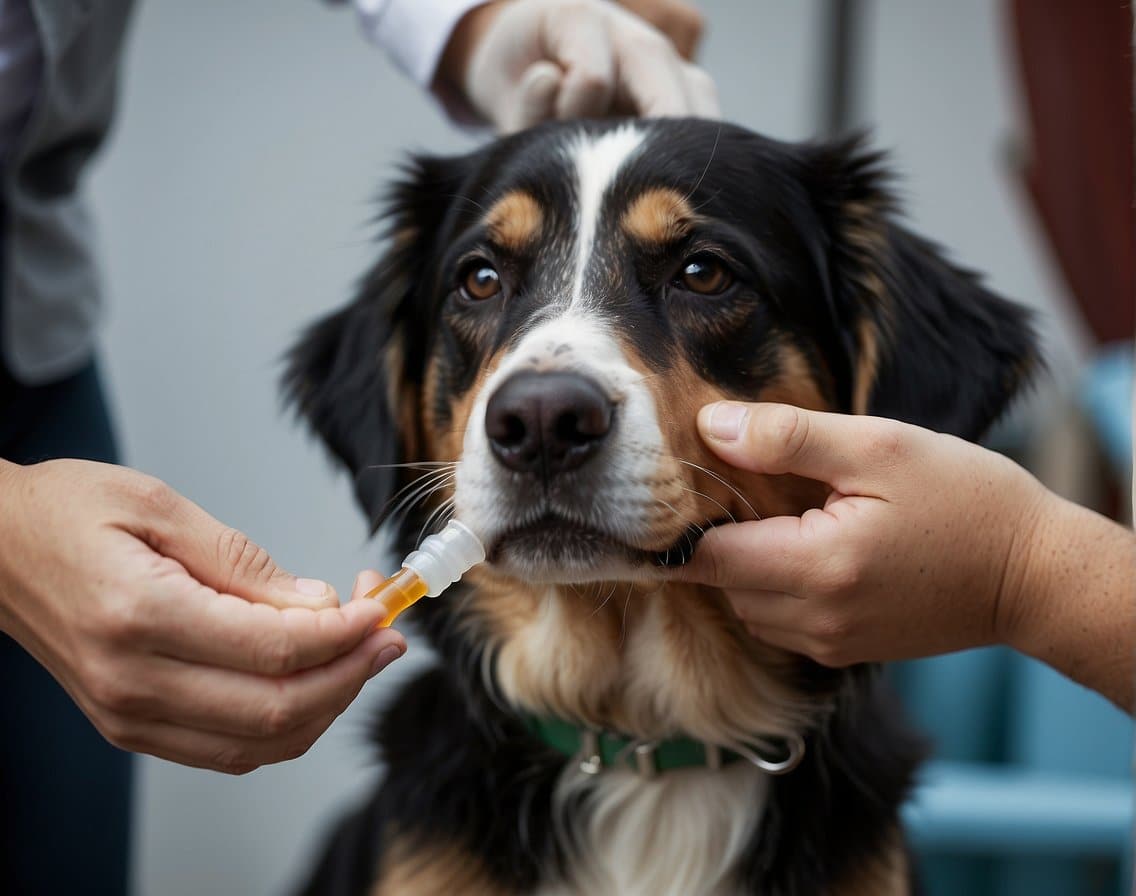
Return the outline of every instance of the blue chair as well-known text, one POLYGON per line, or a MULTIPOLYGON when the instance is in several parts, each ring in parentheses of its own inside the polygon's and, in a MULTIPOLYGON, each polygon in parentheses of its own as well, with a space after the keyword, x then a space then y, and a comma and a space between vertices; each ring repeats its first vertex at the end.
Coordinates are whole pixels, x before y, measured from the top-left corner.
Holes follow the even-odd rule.
POLYGON ((1101 697, 1074 684, 1043 665, 1000 649, 985 649, 903 664, 893 672, 902 697, 936 744, 936 759, 925 769, 920 785, 904 814, 931 896, 964 893, 968 896, 1056 896, 1060 894, 1101 894, 1120 896, 1132 849, 1133 789, 1130 768, 1133 737, 1132 721, 1101 697))
POLYGON ((1096 434, 1100 444, 1117 474, 1123 479, 1130 475, 1133 452, 1133 423, 1132 419, 1134 351, 1132 343, 1125 342, 1109 346, 1100 351, 1084 372, 1080 385, 1080 403, 1096 434))

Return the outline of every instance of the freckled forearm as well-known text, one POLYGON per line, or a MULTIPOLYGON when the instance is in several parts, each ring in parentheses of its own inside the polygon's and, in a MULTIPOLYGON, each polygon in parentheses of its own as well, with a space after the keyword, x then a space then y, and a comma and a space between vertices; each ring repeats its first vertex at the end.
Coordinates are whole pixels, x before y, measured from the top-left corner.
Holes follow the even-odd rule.
POLYGON ((1057 498, 1051 504, 1031 551, 1029 570, 1022 585, 1015 625, 1005 636, 1012 646, 1048 664, 1078 682, 1101 693, 1131 714, 1136 701, 1136 533, 1078 505, 1057 498))
POLYGON ((18 526, 20 513, 16 503, 18 482, 17 477, 21 468, 14 464, 0 460, 0 508, 4 508, 0 515, 0 631, 10 632, 10 622, 8 607, 10 588, 8 581, 8 560, 12 553, 10 525, 18 526))

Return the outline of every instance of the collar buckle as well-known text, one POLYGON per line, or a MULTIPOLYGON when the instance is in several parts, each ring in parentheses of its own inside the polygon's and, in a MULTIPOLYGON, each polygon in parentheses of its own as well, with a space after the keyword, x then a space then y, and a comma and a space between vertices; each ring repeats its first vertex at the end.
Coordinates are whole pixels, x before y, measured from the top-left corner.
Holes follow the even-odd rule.
POLYGON ((654 779, 659 773, 657 755, 658 741, 632 740, 616 755, 616 763, 626 763, 643 779, 654 779))
POLYGON ((580 771, 588 775, 597 775, 603 771, 604 765, 602 754, 600 748, 600 732, 591 728, 583 728, 580 732, 580 750, 577 756, 580 771))

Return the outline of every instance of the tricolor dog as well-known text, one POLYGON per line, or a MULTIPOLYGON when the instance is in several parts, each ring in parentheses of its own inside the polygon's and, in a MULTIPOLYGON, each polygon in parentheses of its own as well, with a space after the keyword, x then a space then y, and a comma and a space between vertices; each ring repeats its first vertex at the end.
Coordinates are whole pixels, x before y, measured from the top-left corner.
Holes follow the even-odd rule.
POLYGON ((437 650, 438 662, 394 697, 376 730, 386 777, 364 804, 340 825, 307 892, 391 896, 884 896, 914 892, 899 812, 923 750, 869 667, 831 669, 748 636, 720 592, 667 580, 665 567, 687 561, 706 527, 822 506, 828 490, 812 480, 746 473, 727 467, 703 446, 694 425, 698 408, 716 399, 768 400, 815 408, 894 417, 973 439, 998 417, 1038 363, 1028 317, 898 223, 879 158, 854 144, 787 144, 704 119, 543 125, 457 158, 417 157, 389 196, 386 252, 364 278, 353 303, 311 327, 291 353, 285 388, 305 419, 354 477, 359 501, 374 524, 390 523, 402 551, 455 515, 481 535, 489 559, 438 600, 424 600, 407 613, 437 650))

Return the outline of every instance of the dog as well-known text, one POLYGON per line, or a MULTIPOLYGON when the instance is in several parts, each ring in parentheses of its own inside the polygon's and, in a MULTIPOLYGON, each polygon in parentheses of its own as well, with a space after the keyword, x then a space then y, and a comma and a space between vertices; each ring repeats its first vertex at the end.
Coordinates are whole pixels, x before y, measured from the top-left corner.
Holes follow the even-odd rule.
POLYGON ((871 666, 831 669, 752 639, 714 589, 668 581, 664 569, 687 561, 708 526, 822 507, 828 490, 818 482, 728 469, 701 444, 695 425, 698 407, 721 397, 891 417, 977 440, 1029 380, 1039 361, 1029 316, 899 224, 884 160, 856 140, 792 145, 704 119, 553 123, 494 142, 461 158, 416 157, 387 197, 387 252, 362 279, 354 302, 310 327, 289 355, 284 381, 289 399, 355 481, 357 499, 375 527, 388 522, 404 552, 453 515, 480 533, 488 559, 438 600, 424 600, 408 613, 438 653, 438 664, 404 687, 383 713, 375 733, 387 773, 368 801, 339 825, 305 892, 381 896, 668 896, 892 896, 916 891, 899 812, 924 751, 871 666))

